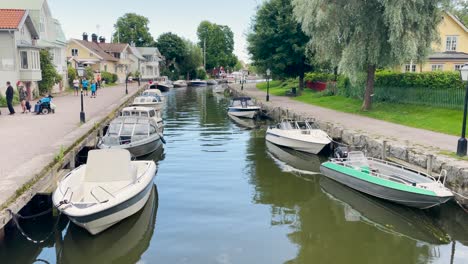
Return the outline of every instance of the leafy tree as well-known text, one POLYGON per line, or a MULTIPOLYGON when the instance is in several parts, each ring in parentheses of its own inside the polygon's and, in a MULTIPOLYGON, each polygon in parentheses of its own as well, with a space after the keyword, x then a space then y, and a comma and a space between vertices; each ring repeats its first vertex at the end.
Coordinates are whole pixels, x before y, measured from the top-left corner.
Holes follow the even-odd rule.
POLYGON ((58 83, 62 80, 62 76, 57 72, 52 62, 52 59, 50 54, 48 50, 44 49, 43 48, 40 52, 40 61, 42 80, 38 82, 39 90, 40 94, 43 94, 50 93, 54 84, 58 83))
POLYGON ((401 64, 412 59, 420 60, 426 57, 431 43, 437 39, 437 26, 440 20, 438 6, 441 0, 420 0, 416 1, 398 0, 337 1, 333 0, 292 0, 294 8, 294 15, 301 24, 304 32, 313 39, 311 45, 318 58, 331 61, 333 65, 338 65, 340 71, 353 79, 363 73, 367 75, 362 110, 369 110, 372 104, 371 100, 374 88, 375 71, 377 67, 390 67, 401 64))
POLYGON ((68 73, 68 82, 71 88, 72 86, 73 88, 73 81, 77 76, 77 72, 75 68, 74 68, 70 65, 69 64, 67 69, 68 73))
POLYGON ((133 13, 128 13, 119 18, 114 26, 115 31, 113 35, 113 42, 129 43, 133 42, 138 47, 149 47, 154 46, 154 40, 149 31, 148 25, 149 23, 149 19, 143 16, 133 13))
POLYGON ((197 45, 188 40, 184 40, 186 49, 186 53, 181 64, 179 68, 180 68, 181 74, 185 76, 183 77, 188 79, 196 77, 197 73, 196 72, 197 69, 202 66, 203 62, 203 57, 201 48, 197 45))
POLYGON ((306 61, 306 48, 309 38, 302 32, 300 24, 293 18, 293 8, 291 4, 291 0, 272 0, 265 2, 259 8, 253 21, 252 30, 247 37, 248 45, 247 49, 251 55, 255 65, 263 72, 269 67, 274 75, 282 77, 294 77, 299 76, 299 86, 302 90, 304 86, 304 72, 310 68, 306 61))
POLYGON ((443 8, 459 18, 462 23, 466 26, 468 26, 468 1, 464 0, 445 0, 445 1, 442 5, 443 8))
POLYGON ((178 65, 180 64, 187 53, 187 49, 186 44, 182 38, 175 34, 169 32, 163 34, 158 37, 156 45, 161 53, 166 59, 166 66, 169 66, 174 63, 178 65))
POLYGON ((210 69, 221 66, 226 67, 233 67, 237 62, 237 57, 233 54, 234 48, 234 35, 232 31, 228 26, 218 25, 214 23, 207 21, 202 21, 198 27, 197 31, 197 35, 199 40, 198 44, 201 48, 206 47, 206 69, 210 69))
POLYGON ((84 74, 86 79, 90 80, 94 79, 94 73, 93 69, 89 66, 87 67, 85 67, 84 72, 85 70, 84 74))

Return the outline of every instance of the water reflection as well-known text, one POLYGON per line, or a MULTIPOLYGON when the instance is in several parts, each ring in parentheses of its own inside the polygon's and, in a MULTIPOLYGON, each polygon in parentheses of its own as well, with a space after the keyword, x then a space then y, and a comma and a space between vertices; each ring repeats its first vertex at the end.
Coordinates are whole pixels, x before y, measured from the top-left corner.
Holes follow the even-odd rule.
POLYGON ((85 230, 75 225, 70 225, 63 240, 58 243, 57 248, 60 246, 61 250, 60 259, 60 263, 135 263, 140 259, 142 254, 148 249, 154 231, 158 206, 158 192, 155 184, 149 198, 143 209, 97 236, 92 236, 85 230))

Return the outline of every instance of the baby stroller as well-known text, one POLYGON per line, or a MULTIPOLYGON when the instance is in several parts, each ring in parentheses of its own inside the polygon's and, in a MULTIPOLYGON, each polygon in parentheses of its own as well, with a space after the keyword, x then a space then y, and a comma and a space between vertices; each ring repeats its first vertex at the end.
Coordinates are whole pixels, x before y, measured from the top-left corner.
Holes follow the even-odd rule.
POLYGON ((55 110, 56 106, 52 103, 52 99, 54 97, 50 95, 42 98, 36 103, 34 111, 37 114, 42 114, 55 113, 55 110))

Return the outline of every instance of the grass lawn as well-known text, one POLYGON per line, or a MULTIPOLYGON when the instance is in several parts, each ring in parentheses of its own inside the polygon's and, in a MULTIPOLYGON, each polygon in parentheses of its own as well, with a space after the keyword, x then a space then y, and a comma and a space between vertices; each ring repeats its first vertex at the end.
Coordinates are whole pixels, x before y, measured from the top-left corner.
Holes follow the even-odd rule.
MULTIPOLYGON (((454 135, 459 135, 461 131, 461 125, 463 117, 463 112, 459 110, 448 109, 406 104, 401 104, 378 102, 373 104, 372 110, 368 111, 361 111, 360 109, 362 104, 361 100, 339 96, 327 96, 321 93, 306 89, 301 95, 292 99, 306 103, 320 106, 343 112, 351 113, 404 125, 454 135)), ((290 90, 289 85, 283 86, 280 81, 272 81, 270 84, 270 94, 284 96, 286 91, 290 90)), ((256 88, 266 91, 266 83, 259 83, 256 88)))

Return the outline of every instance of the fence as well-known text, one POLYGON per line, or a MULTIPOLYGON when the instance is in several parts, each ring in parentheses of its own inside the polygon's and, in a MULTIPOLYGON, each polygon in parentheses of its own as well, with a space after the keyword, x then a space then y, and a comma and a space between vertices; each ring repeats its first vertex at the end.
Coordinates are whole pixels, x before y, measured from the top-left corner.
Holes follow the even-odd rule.
MULTIPOLYGON (((458 88, 446 88, 446 89, 426 87, 388 87, 376 86, 374 90, 373 102, 385 102, 400 103, 431 106, 454 109, 463 109, 465 90, 458 88)), ((348 86, 347 88, 337 89, 338 95, 355 98, 362 99, 364 94, 364 87, 360 87, 348 86)))

